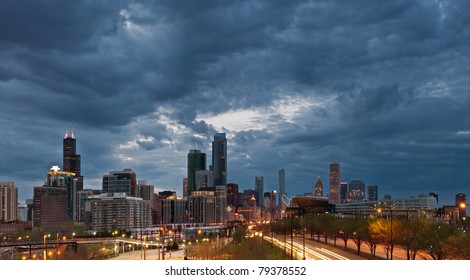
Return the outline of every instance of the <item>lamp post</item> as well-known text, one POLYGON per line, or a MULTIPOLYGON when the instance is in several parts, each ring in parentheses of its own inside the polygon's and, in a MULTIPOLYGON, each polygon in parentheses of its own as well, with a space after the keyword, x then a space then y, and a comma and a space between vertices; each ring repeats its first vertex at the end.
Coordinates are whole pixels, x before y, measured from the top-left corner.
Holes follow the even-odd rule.
POLYGON ((43 236, 44 244, 44 249, 43 256, 44 254, 43 259, 46 260, 47 260, 47 247, 46 238, 50 237, 50 234, 46 235, 43 236))

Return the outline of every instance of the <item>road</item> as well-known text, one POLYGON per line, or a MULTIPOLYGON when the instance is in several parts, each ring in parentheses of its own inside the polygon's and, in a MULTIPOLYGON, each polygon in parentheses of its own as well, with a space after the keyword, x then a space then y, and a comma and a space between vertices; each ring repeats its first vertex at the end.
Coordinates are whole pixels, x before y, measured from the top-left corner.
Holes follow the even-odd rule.
MULTIPOLYGON (((327 245, 323 245, 315 241, 305 239, 305 253, 304 250, 303 241, 301 237, 293 237, 293 243, 292 252, 294 256, 294 259, 303 259, 304 255, 306 260, 365 260, 365 258, 342 250, 338 248, 333 248, 327 245)), ((277 236, 275 237, 264 237, 266 241, 270 242, 274 242, 278 247, 286 250, 286 252, 290 254, 291 250, 291 243, 290 237, 286 239, 286 243, 283 236, 277 236)))
MULTIPOLYGON (((129 251, 124 253, 120 253, 117 257, 111 258, 111 260, 144 260, 143 252, 140 250, 136 250, 134 251, 129 251)), ((184 250, 178 250, 176 251, 172 251, 171 253, 168 251, 165 252, 165 260, 183 260, 184 258, 184 250)), ((145 260, 157 260, 161 259, 161 250, 160 253, 160 258, 158 258, 158 250, 156 249, 148 249, 146 250, 145 251, 145 260)))

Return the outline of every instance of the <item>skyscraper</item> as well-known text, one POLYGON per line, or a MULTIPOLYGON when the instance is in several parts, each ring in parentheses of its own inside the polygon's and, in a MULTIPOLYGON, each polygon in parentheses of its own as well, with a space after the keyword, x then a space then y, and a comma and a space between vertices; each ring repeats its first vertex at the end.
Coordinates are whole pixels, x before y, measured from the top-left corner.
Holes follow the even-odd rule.
POLYGON ((359 180, 353 180, 349 182, 349 188, 348 197, 351 201, 352 202, 360 202, 364 200, 365 198, 365 185, 363 181, 359 180))
POLYGON ((278 205, 281 206, 282 204, 282 197, 284 193, 285 195, 285 170, 282 168, 278 173, 278 205))
POLYGON ((318 197, 323 197, 323 184, 320 176, 318 176, 314 187, 314 195, 318 197))
POLYGON ((466 195, 462 193, 458 193, 455 197, 455 203, 459 211, 459 218, 461 219, 464 217, 466 217, 466 195))
POLYGON ((214 135, 214 140, 212 143, 212 166, 214 173, 214 185, 227 185, 227 141, 225 133, 218 133, 214 135))
POLYGON ((15 222, 18 218, 18 190, 13 182, 0 182, 0 222, 15 222))
POLYGON ((238 184, 233 183, 229 183, 228 185, 227 183, 227 206, 229 206, 236 212, 238 208, 239 203, 238 198, 239 192, 238 194, 239 188, 238 184))
POLYGON ((214 180, 213 171, 209 170, 200 170, 196 171, 196 186, 195 190, 198 190, 202 188, 214 188, 214 180))
POLYGON ((191 193, 196 190, 197 190, 196 185, 196 172, 200 170, 205 170, 206 168, 206 155, 205 153, 201 153, 201 152, 202 151, 193 149, 189 151, 188 155, 188 159, 187 164, 188 162, 187 171, 187 184, 188 184, 186 192, 182 194, 184 198, 188 198, 191 193))
POLYGON ((345 203, 347 202, 348 194, 348 182, 341 182, 340 185, 340 203, 345 203))
POLYGON ((328 202, 336 204, 340 203, 340 195, 339 191, 340 183, 340 164, 338 163, 331 163, 329 167, 329 187, 328 198, 328 202))
POLYGON ((112 194, 117 193, 124 193, 130 196, 136 196, 136 187, 137 183, 136 178, 136 174, 133 170, 129 169, 125 169, 121 171, 112 171, 108 174, 103 176, 102 185, 102 189, 104 193, 108 193, 112 194))
POLYGON ((65 226, 72 223, 74 219, 77 221, 78 206, 76 202, 76 185, 77 179, 74 178, 75 173, 59 171, 61 170, 58 166, 53 166, 48 173, 45 179, 45 184, 41 187, 34 187, 33 208, 33 226, 48 229, 52 229, 65 226))
POLYGON ((77 191, 83 190, 83 177, 81 174, 81 156, 76 153, 76 141, 73 128, 70 136, 69 136, 67 128, 65 134, 63 141, 63 172, 68 172, 75 173, 75 177, 77 180, 77 191))
POLYGON ((45 182, 45 187, 56 187, 65 188, 67 192, 66 196, 67 204, 66 208, 67 214, 68 219, 78 221, 78 212, 79 204, 77 201, 77 188, 78 180, 75 176, 75 173, 71 172, 60 171, 60 168, 57 166, 52 166, 46 177, 45 182))
POLYGON ((377 201, 378 199, 378 186, 376 185, 368 185, 367 190, 368 188, 368 201, 377 201))
POLYGON ((263 176, 256 176, 255 179, 255 190, 257 193, 256 201, 258 207, 262 207, 263 205, 264 186, 264 180, 263 176))

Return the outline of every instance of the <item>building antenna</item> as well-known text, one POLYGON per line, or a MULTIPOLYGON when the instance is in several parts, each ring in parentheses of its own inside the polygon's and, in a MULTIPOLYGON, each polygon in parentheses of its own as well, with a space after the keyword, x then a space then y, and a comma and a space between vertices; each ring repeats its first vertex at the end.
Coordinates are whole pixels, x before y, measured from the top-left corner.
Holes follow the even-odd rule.
POLYGON ((68 138, 68 129, 66 128, 64 139, 68 138))

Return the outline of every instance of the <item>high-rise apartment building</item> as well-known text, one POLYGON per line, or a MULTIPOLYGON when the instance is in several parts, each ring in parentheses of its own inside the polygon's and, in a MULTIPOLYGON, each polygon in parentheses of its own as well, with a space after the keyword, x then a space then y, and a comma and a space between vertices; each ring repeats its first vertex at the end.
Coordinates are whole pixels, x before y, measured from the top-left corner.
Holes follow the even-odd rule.
POLYGON ((466 206, 467 208, 466 199, 466 195, 462 193, 458 193, 455 197, 455 205, 457 206, 459 213, 459 218, 461 219, 464 217, 466 217, 466 206))
POLYGON ((134 197, 130 197, 123 193, 116 193, 112 194, 108 193, 104 193, 99 195, 90 197, 87 198, 86 202, 88 205, 84 208, 90 209, 91 213, 87 216, 91 217, 91 220, 86 220, 87 224, 91 229, 96 231, 122 229, 122 228, 129 229, 150 227, 152 222, 151 215, 151 208, 150 201, 146 201, 141 198, 134 197))
POLYGON ((74 173, 77 180, 76 186, 78 191, 83 189, 83 177, 81 174, 81 156, 76 153, 76 140, 74 135, 74 131, 72 128, 72 134, 70 135, 68 134, 68 130, 66 130, 65 135, 63 141, 63 171, 66 172, 74 173))
POLYGON ((216 197, 214 191, 195 191, 190 195, 189 200, 189 205, 190 223, 199 223, 207 225, 210 224, 214 224, 216 221, 216 197))
POLYGON ((318 197, 323 197, 323 184, 320 176, 318 176, 316 182, 315 181, 314 191, 314 195, 318 197))
POLYGON ((262 207, 263 205, 264 185, 264 180, 263 176, 256 176, 255 179, 255 190, 257 193, 256 199, 257 205, 258 207, 262 207))
MULTIPOLYGON (((39 187, 34 187, 33 206, 33 227, 40 227, 44 229, 56 229, 67 225, 71 223, 72 219, 69 218, 69 203, 68 188, 66 184, 65 185, 66 180, 60 176, 49 176, 49 173, 44 186, 39 187)), ((52 172, 59 172, 59 168, 56 166, 51 169, 52 172)), ((54 175, 60 175, 59 173, 54 175)))
POLYGON ((368 191, 368 201, 378 201, 378 185, 368 185, 367 189, 368 191))
POLYGON ((197 190, 196 173, 201 170, 206 170, 206 154, 198 150, 193 149, 189 151, 188 156, 187 163, 187 188, 185 193, 183 193, 183 197, 187 199, 192 192, 197 190))
POLYGON ((18 190, 13 182, 0 182, 0 222, 12 222, 18 220, 18 190))
POLYGON ((339 190, 340 186, 340 164, 338 163, 331 163, 329 167, 329 183, 328 202, 331 203, 336 204, 340 203, 340 194, 339 190))
POLYGON ((227 185, 227 139, 225 133, 218 133, 214 135, 214 139, 212 143, 212 168, 214 172, 214 185, 227 185))
POLYGON ((285 171, 282 167, 282 169, 278 171, 278 192, 277 190, 278 198, 278 205, 281 206, 282 206, 282 197, 285 193, 286 195, 285 188, 285 171))
POLYGON ((125 193, 126 195, 136 197, 136 184, 137 186, 136 174, 133 170, 129 169, 125 169, 121 171, 112 171, 108 174, 103 176, 102 185, 102 189, 104 193, 108 193, 112 194, 117 193, 125 193))

